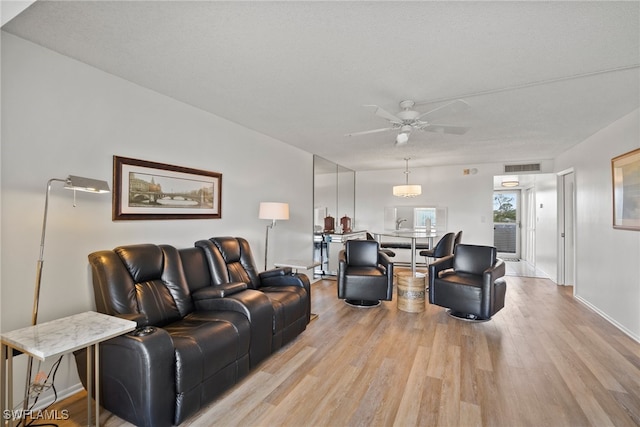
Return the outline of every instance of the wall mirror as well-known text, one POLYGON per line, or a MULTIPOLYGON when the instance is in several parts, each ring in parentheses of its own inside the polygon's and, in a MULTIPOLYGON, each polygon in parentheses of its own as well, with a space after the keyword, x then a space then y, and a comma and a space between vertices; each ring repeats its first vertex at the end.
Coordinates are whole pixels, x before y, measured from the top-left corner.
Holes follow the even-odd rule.
POLYGON ((314 191, 313 195, 314 211, 314 232, 322 232, 324 225, 324 218, 329 215, 335 218, 335 226, 339 227, 340 218, 346 215, 352 219, 352 224, 354 223, 355 211, 355 171, 342 166, 321 157, 313 155, 314 165, 313 169, 314 177, 314 191))

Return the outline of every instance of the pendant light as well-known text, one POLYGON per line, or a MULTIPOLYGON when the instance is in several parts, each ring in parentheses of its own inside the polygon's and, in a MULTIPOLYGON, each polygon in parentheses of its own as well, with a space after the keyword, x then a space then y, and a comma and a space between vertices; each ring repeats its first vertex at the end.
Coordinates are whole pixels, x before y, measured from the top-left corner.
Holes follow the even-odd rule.
POLYGON ((399 197, 403 197, 408 198, 415 197, 421 194, 422 190, 421 185, 410 185, 408 182, 409 173, 408 164, 409 158, 405 158, 406 165, 405 174, 405 185, 397 185, 393 187, 393 195, 399 197))

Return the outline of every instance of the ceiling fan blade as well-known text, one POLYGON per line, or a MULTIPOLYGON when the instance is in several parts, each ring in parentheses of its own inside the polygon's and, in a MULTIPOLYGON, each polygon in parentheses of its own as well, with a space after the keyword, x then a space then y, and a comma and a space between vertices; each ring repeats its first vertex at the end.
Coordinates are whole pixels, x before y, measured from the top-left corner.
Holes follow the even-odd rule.
POLYGON ((418 120, 423 117, 429 115, 438 111, 443 112, 450 114, 459 113, 467 110, 471 108, 468 103, 462 100, 458 99, 445 104, 424 113, 420 114, 417 118, 418 120))
POLYGON ((393 127, 387 127, 389 128, 384 128, 366 131, 357 132, 346 134, 344 135, 347 137, 364 135, 388 131, 394 129, 393 127))
POLYGON ((376 107, 375 114, 378 116, 386 119, 392 122, 393 123, 402 123, 402 120, 391 113, 387 111, 376 105, 365 105, 365 107, 376 107))
POLYGON ((449 134, 462 135, 466 133, 470 129, 469 127, 438 124, 431 124, 431 123, 419 129, 430 132, 439 133, 449 134))

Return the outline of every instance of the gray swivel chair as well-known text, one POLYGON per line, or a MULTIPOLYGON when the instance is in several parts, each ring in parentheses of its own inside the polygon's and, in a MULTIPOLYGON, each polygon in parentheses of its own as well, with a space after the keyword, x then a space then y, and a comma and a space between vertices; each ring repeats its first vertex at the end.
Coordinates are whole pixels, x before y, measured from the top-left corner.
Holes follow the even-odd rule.
POLYGON ((496 247, 460 244, 454 248, 454 254, 440 259, 429 266, 429 303, 450 309, 448 313, 455 317, 466 320, 488 320, 496 313, 504 307, 506 291, 506 281, 502 278, 505 274, 505 263, 497 257, 496 247))
POLYGON ((385 254, 379 250, 379 245, 377 241, 365 240, 348 240, 345 244, 345 249, 341 251, 339 255, 338 278, 338 298, 344 299, 347 304, 359 307, 371 307, 380 305, 380 300, 391 301, 393 292, 393 264, 385 254))

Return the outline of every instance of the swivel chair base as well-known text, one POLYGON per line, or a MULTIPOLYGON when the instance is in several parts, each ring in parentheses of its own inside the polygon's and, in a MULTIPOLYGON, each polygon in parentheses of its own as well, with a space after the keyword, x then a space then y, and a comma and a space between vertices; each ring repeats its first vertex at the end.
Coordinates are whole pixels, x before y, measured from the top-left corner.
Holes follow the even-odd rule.
POLYGON ((345 299, 345 303, 351 306, 361 308, 371 308, 379 306, 382 303, 379 301, 361 300, 349 299, 345 299))
POLYGON ((475 323, 485 322, 490 320, 490 318, 481 318, 476 315, 467 313, 459 312, 454 311, 450 309, 449 308, 446 312, 448 315, 457 319, 466 321, 471 322, 477 322, 475 323))

